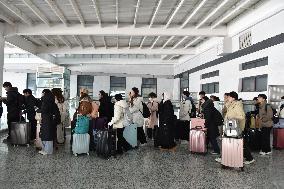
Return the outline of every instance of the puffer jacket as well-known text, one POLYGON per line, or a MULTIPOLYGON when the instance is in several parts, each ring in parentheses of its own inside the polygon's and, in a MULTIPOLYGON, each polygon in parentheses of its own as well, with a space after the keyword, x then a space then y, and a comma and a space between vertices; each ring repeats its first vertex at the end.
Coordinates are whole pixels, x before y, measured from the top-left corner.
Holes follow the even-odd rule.
POLYGON ((130 112, 133 116, 133 122, 135 125, 136 123, 138 127, 143 127, 144 123, 144 118, 142 114, 143 112, 142 98, 140 97, 138 97, 133 100, 133 105, 130 105, 130 109, 129 107, 130 112))
POLYGON ((113 127, 116 128, 122 128, 125 126, 123 125, 124 119, 124 108, 125 110, 128 106, 128 105, 125 100, 119 100, 121 101, 117 101, 114 106, 114 116, 111 121, 113 123, 113 127))
POLYGON ((70 119, 68 107, 69 107, 68 104, 68 102, 66 101, 62 103, 59 103, 57 99, 55 97, 55 102, 60 112, 61 118, 61 125, 62 123, 64 127, 67 127, 71 125, 71 121, 70 119))
POLYGON ((228 102, 226 108, 227 106, 227 111, 225 116, 224 119, 224 120, 235 119, 238 121, 241 129, 243 131, 245 127, 245 113, 244 111, 242 102, 238 101, 234 101, 231 103, 228 102))
POLYGON ((180 104, 180 106, 179 119, 185 121, 190 121, 190 117, 192 106, 191 102, 188 98, 188 100, 182 101, 180 104))
POLYGON ((269 104, 268 106, 266 102, 263 103, 259 105, 259 110, 258 119, 260 127, 271 127, 273 126, 273 122, 272 120, 273 116, 273 112, 271 107, 269 104))
POLYGON ((158 112, 158 107, 159 105, 158 100, 156 97, 152 102, 148 102, 147 106, 149 109, 151 114, 149 120, 148 128, 152 128, 153 129, 155 125, 158 125, 158 116, 157 118, 158 112))
POLYGON ((284 106, 284 101, 282 101, 279 106, 278 108, 279 114, 279 118, 280 118, 284 119, 284 109, 283 107, 281 111, 280 108, 281 110, 281 106, 284 106))

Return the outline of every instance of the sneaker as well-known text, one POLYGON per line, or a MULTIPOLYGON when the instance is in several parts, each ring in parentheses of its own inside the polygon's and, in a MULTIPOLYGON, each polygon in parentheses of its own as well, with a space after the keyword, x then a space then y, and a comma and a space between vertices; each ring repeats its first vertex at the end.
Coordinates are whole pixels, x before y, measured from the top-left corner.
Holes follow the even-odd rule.
POLYGON ((264 154, 268 155, 272 154, 272 151, 268 152, 264 154))
POLYGON ((211 155, 220 155, 220 153, 216 152, 211 152, 211 155))
POLYGON ((41 150, 40 152, 39 150, 39 154, 43 155, 47 155, 47 153, 46 152, 41 150))
POLYGON ((147 145, 147 143, 144 143, 139 145, 142 147, 143 147, 147 145))
POLYGON ((215 161, 219 163, 221 163, 222 159, 220 158, 216 158, 215 161))
POLYGON ((255 162, 255 159, 254 159, 250 161, 244 161, 244 164, 247 165, 248 165, 255 162))
POLYGON ((266 155, 266 153, 261 151, 259 154, 262 155, 266 155))

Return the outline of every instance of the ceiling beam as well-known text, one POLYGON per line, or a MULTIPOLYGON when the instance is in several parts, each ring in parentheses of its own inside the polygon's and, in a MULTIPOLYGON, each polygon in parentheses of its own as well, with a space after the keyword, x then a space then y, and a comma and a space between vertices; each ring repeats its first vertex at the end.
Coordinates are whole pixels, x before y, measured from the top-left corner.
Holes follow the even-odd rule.
POLYGON ((160 8, 163 1, 164 0, 158 0, 158 3, 155 9, 154 13, 151 18, 150 25, 149 23, 149 28, 151 28, 154 22, 156 16, 160 8))
POLYGON ((24 36, 24 38, 36 44, 37 45, 45 47, 48 45, 41 40, 31 36, 24 36))
POLYGON ((96 48, 95 42, 94 41, 92 37, 93 36, 88 36, 89 39, 91 43, 93 48, 96 48))
POLYGON ((76 1, 77 0, 69 0, 73 9, 77 16, 82 26, 85 27, 85 22, 82 14, 76 1))
POLYGON ((99 8, 97 1, 98 0, 92 0, 94 8, 95 8, 95 12, 98 20, 99 25, 101 26, 102 25, 100 13, 99 8))
POLYGON ((168 39, 164 44, 162 47, 164 49, 168 44, 175 36, 172 36, 169 38, 168 39))
POLYGON ((180 0, 179 4, 178 5, 175 9, 173 13, 171 15, 168 21, 165 26, 167 28, 168 28, 175 16, 179 10, 182 6, 185 0, 180 0))
POLYGON ((177 48, 177 47, 187 39, 190 37, 188 36, 184 36, 180 41, 175 44, 172 48, 173 49, 177 48))
POLYGON ((218 9, 220 9, 230 0, 223 0, 218 6, 205 17, 195 28, 197 29, 199 28, 210 18, 217 12, 220 10, 218 9))
POLYGON ((119 22, 119 5, 118 0, 116 0, 116 24, 118 28, 119 22))
POLYGON ((107 44, 105 38, 105 36, 103 36, 103 42, 106 50, 107 47, 107 44))
POLYGON ((129 49, 131 48, 132 36, 130 36, 129 43, 128 45, 129 49))
POLYGON ((191 27, 182 29, 177 27, 165 28, 164 27, 160 28, 155 27, 155 28, 142 27, 136 28, 130 26, 126 27, 121 27, 117 28, 116 26, 110 26, 102 27, 95 25, 90 26, 82 28, 80 24, 71 25, 68 27, 63 24, 55 25, 51 27, 44 24, 42 24, 31 27, 21 24, 16 26, 15 33, 19 35, 85 35, 108 36, 142 36, 140 35, 147 36, 195 36, 218 37, 223 37, 227 35, 227 29, 225 26, 219 27, 215 29, 211 29, 210 27, 203 27, 199 29, 193 28, 191 27))
POLYGON ((146 40, 147 36, 143 36, 143 37, 139 46, 139 48, 142 48, 143 46, 144 41, 146 40))
POLYGON ((117 49, 119 49, 119 36, 116 37, 117 43, 117 49))
POLYGON ((227 13, 214 23, 212 24, 211 29, 213 29, 220 25, 222 23, 228 18, 234 14, 242 8, 248 3, 252 0, 245 0, 243 1, 242 1, 234 8, 228 11, 227 13))
POLYGON ((135 28, 136 26, 137 20, 139 8, 140 8, 140 0, 137 0, 136 9, 135 7, 134 21, 133 22, 135 28))
POLYGON ((70 48, 72 48, 72 44, 63 36, 58 35, 57 37, 67 46, 70 48))
POLYGON ((73 37, 78 45, 83 49, 84 49, 84 46, 82 42, 78 36, 74 35, 73 36, 73 37))
POLYGON ((45 2, 49 5, 52 10, 57 16, 66 27, 68 27, 68 22, 67 20, 60 9, 59 8, 55 1, 53 0, 45 0, 45 2))
POLYGON ((200 37, 198 37, 194 39, 187 44, 184 48, 185 49, 186 49, 195 43, 202 38, 200 37))
POLYGON ((0 0, 0 4, 1 4, 9 10, 14 14, 19 17, 22 21, 30 26, 34 25, 33 24, 31 19, 25 14, 21 11, 15 6, 10 3, 9 4, 7 0, 0 0))
POLYGON ((202 0, 197 6, 186 19, 181 26, 181 28, 184 28, 193 17, 195 14, 196 16, 196 14, 200 9, 206 2, 208 0, 202 0))
POLYGON ((58 48, 59 46, 59 44, 55 41, 52 39, 51 39, 47 36, 42 36, 44 39, 53 45, 58 48))
POLYGON ((14 20, 13 20, 7 16, 6 16, 1 13, 0 15, 0 19, 4 20, 4 21, 13 26, 15 25, 15 24, 14 20))
POLYGON ((23 0, 23 2, 24 2, 26 6, 28 6, 39 19, 43 22, 49 26, 50 26, 50 22, 46 16, 44 15, 42 11, 40 11, 38 7, 30 0, 23 0))
POLYGON ((160 38, 160 36, 156 37, 156 38, 151 47, 149 48, 153 49, 157 42, 160 38))
POLYGON ((175 54, 184 55, 191 55, 195 54, 195 48, 183 49, 154 49, 146 48, 148 49, 140 48, 133 48, 133 46, 130 50, 128 47, 124 48, 118 48, 120 49, 110 47, 106 49, 107 48, 98 48, 94 49, 93 47, 88 47, 84 48, 80 47, 76 46, 78 47, 74 47, 71 49, 67 47, 56 48, 54 47, 38 47, 38 49, 37 49, 39 53, 58 54, 136 54, 163 55, 177 55, 175 54))

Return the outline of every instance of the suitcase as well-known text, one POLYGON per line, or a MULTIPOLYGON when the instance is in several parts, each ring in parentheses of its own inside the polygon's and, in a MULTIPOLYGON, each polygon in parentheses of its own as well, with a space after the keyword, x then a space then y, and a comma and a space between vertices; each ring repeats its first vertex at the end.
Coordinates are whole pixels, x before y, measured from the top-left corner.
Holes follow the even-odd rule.
POLYGON ((204 129, 200 126, 195 128, 194 128, 190 130, 189 143, 189 151, 192 153, 202 153, 206 154, 207 152, 206 132, 206 129, 204 129))
POLYGON ((137 147, 137 126, 136 124, 132 124, 124 128, 123 136, 128 143, 133 147, 137 147))
POLYGON ((278 149, 284 149, 284 129, 282 128, 273 128, 273 148, 278 149))
POLYGON ((36 134, 35 147, 38 149, 42 149, 42 142, 40 136, 39 132, 40 134, 40 128, 41 126, 39 122, 38 121, 36 128, 36 134))
POLYGON ((57 136, 56 134, 57 139, 57 143, 62 144, 65 142, 64 131, 65 133, 65 128, 63 124, 64 123, 61 123, 57 125, 57 136))
POLYGON ((78 154, 82 154, 84 153, 88 155, 89 155, 89 150, 90 136, 87 132, 86 134, 73 134, 73 139, 72 150, 74 155, 77 156, 78 154))
POLYGON ((158 137, 157 135, 158 145, 163 149, 170 149, 176 146, 176 145, 174 141, 174 134, 171 130, 168 125, 164 124, 165 125, 160 125, 158 128, 158 137))
POLYGON ((261 131, 258 129, 248 129, 248 130, 245 136, 245 140, 246 140, 249 146, 249 148, 253 151, 260 151, 261 147, 261 131))
POLYGON ((176 139, 184 140, 188 140, 189 138, 189 133, 190 123, 189 121, 179 120, 177 121, 176 132, 177 132, 176 135, 176 139))
POLYGON ((194 128, 198 126, 202 127, 203 129, 205 126, 205 119, 197 118, 192 118, 190 122, 190 129, 194 128))
POLYGON ((95 118, 93 122, 93 129, 100 130, 106 130, 104 129, 108 128, 108 121, 107 117, 97 117, 99 118, 95 118))
POLYGON ((96 151, 98 156, 101 157, 108 159, 109 158, 113 155, 114 156, 116 155, 117 145, 117 141, 116 130, 112 129, 109 129, 105 130, 98 130, 96 131, 97 139, 96 151))
POLYGON ((237 168, 241 168, 242 172, 244 167, 243 158, 243 139, 229 138, 223 137, 222 140, 222 153, 221 160, 222 168, 230 167, 237 168))
POLYGON ((273 128, 283 128, 284 130, 284 119, 282 118, 280 118, 278 123, 276 124, 274 124, 273 128))
POLYGON ((11 125, 11 144, 16 145, 25 145, 29 146, 30 141, 31 129, 30 124, 24 121, 19 121, 21 122, 12 122, 11 125))

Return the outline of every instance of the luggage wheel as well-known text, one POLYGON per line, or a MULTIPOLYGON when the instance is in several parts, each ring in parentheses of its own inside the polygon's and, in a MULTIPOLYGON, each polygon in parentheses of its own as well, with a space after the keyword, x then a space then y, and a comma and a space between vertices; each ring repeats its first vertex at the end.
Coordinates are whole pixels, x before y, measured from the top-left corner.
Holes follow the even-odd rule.
POLYGON ((223 165, 221 165, 222 169, 227 169, 227 166, 223 165))
POLYGON ((27 144, 27 148, 28 147, 31 145, 27 144))
POLYGON ((89 156, 89 153, 86 154, 89 156))
POLYGON ((77 157, 78 156, 77 153, 73 154, 77 157))

